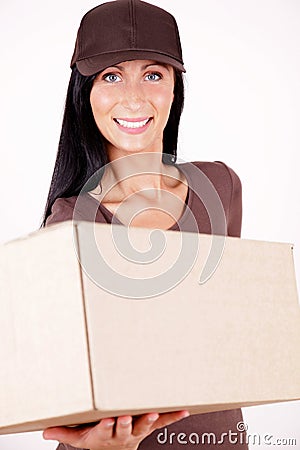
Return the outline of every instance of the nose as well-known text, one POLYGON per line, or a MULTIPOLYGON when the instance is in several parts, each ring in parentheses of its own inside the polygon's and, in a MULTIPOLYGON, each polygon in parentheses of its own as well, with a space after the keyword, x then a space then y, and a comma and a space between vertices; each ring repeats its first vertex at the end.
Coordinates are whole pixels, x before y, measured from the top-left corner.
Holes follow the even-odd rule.
POLYGON ((123 101, 122 101, 124 108, 125 108, 129 111, 135 112, 141 109, 145 101, 144 95, 142 87, 139 82, 129 82, 131 83, 126 83, 126 85, 124 88, 123 101))

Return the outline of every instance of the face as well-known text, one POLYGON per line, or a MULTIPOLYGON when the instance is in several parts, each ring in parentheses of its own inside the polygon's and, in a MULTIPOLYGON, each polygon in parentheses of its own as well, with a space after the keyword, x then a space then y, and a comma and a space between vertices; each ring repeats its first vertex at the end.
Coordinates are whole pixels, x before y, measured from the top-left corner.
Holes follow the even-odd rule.
POLYGON ((97 126, 107 142, 107 149, 110 160, 135 152, 162 152, 163 131, 167 123, 174 96, 174 71, 172 66, 163 64, 148 60, 135 60, 121 63, 107 68, 98 75, 94 82, 90 96, 90 100, 93 113, 97 126))

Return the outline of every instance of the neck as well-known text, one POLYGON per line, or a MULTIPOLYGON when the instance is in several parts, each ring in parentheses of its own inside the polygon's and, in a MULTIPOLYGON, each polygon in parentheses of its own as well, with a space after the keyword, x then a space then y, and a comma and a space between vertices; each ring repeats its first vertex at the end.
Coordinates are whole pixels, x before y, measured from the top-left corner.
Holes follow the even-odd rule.
POLYGON ((123 199, 132 194, 143 191, 147 192, 147 196, 159 199, 164 189, 169 189, 176 186, 180 180, 180 173, 176 167, 162 163, 162 152, 145 152, 126 155, 125 157, 120 157, 110 161, 105 168, 104 174, 101 180, 102 191, 99 200, 105 199, 105 201, 110 201, 110 199, 123 199))

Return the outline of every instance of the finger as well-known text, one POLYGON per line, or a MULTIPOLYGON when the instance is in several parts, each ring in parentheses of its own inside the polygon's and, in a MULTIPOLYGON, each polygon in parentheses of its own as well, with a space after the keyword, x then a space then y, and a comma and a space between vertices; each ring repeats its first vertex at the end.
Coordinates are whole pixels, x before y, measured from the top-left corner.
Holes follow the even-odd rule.
POLYGON ((135 422, 133 428, 132 434, 135 436, 140 436, 149 434, 152 430, 153 426, 159 417, 159 413, 148 413, 150 414, 145 414, 138 418, 135 422))
POLYGON ((97 437, 104 441, 111 439, 113 435, 114 418, 105 418, 98 423, 88 424, 84 424, 77 427, 54 427, 48 428, 43 431, 43 435, 44 439, 49 440, 55 440, 66 443, 72 445, 78 445, 82 443, 88 434, 94 435, 97 434, 97 437))
POLYGON ((48 428, 43 431, 43 438, 47 440, 55 440, 63 442, 69 442, 73 441, 78 438, 78 434, 83 430, 81 429, 80 431, 74 427, 75 428, 67 427, 50 427, 52 428, 48 428))
POLYGON ((113 438, 113 429, 115 422, 114 418, 106 418, 101 420, 99 424, 92 430, 90 430, 91 437, 93 435, 97 435, 97 438, 104 442, 109 440, 113 438))
POLYGON ((166 413, 160 414, 159 418, 158 419, 155 423, 155 429, 170 425, 171 424, 175 422, 183 419, 189 416, 190 415, 188 411, 186 410, 181 410, 183 411, 178 411, 170 413, 166 413))
POLYGON ((121 416, 117 418, 116 429, 116 437, 121 440, 125 440, 130 437, 130 436, 132 432, 132 417, 130 416, 121 416))

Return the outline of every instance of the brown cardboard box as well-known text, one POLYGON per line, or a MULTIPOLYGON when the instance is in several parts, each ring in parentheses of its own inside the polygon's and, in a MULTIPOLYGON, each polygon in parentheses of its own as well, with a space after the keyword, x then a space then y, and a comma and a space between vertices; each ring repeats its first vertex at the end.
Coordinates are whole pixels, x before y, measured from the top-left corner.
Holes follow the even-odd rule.
POLYGON ((0 359, 0 434, 43 429, 49 426, 90 422, 109 416, 188 409, 192 414, 296 399, 300 399, 300 315, 291 244, 259 241, 172 231, 156 231, 131 227, 128 242, 124 234, 130 229, 116 225, 95 224, 96 246, 93 223, 70 221, 47 228, 3 245, 0 250, 0 359))

